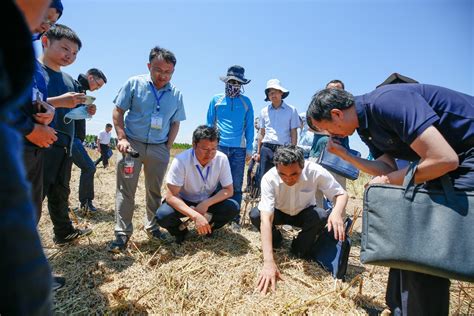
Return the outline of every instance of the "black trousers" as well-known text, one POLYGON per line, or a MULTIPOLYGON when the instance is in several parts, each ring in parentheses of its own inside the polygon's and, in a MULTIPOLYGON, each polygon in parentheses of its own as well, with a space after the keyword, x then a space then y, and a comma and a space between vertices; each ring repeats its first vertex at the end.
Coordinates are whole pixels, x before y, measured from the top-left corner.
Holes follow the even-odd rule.
POLYGON ((58 237, 63 237, 69 235, 74 229, 68 214, 69 208, 68 202, 70 191, 69 183, 70 183, 72 164, 72 159, 66 151, 64 147, 53 146, 45 153, 44 174, 44 178, 43 199, 48 196, 48 208, 53 227, 54 234, 58 237))
POLYGON ((418 316, 444 315, 448 315, 449 311, 449 291, 450 283, 449 279, 434 276, 416 272, 396 269, 391 268, 389 272, 389 276, 387 285, 386 302, 393 315, 414 315, 418 316))
MULTIPOLYGON (((272 225, 272 239, 274 248, 279 248, 283 238, 280 231, 274 226, 286 224, 302 228, 301 232, 297 236, 293 241, 291 247, 291 252, 299 257, 307 258, 310 250, 317 237, 326 225, 328 216, 327 212, 314 206, 310 206, 294 216, 289 215, 277 209, 274 212, 274 217, 272 225)), ((260 224, 261 220, 260 215, 260 210, 256 207, 250 211, 250 217, 252 224, 260 230, 260 224)))
POLYGON ((101 154, 101 155, 95 162, 96 167, 102 160, 102 162, 104 167, 107 167, 108 165, 108 153, 109 147, 108 145, 100 144, 101 154))
POLYGON ((42 211, 43 191, 44 156, 45 154, 44 149, 43 149, 30 146, 24 146, 23 156, 24 164, 27 175, 27 179, 31 184, 31 192, 33 204, 35 208, 36 222, 38 223, 40 220, 42 211))
MULTIPOLYGON (((234 199, 226 199, 209 207, 208 212, 213 215, 210 224, 212 224, 213 230, 219 229, 232 220, 239 212, 239 205, 234 199)), ((171 235, 176 236, 184 233, 178 229, 182 222, 180 218, 187 217, 173 208, 165 201, 158 209, 156 213, 157 222, 162 227, 168 230, 171 235)), ((183 200, 189 206, 196 206, 198 203, 183 200)))

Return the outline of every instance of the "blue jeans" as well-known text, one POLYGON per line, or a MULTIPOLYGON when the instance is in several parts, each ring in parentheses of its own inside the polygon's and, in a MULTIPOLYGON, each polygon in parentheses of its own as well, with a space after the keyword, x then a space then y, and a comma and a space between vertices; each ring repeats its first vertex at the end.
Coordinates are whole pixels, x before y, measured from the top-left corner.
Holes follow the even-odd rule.
POLYGON ((75 165, 79 167, 81 171, 79 187, 79 201, 83 204, 94 199, 94 177, 96 170, 95 164, 89 156, 82 143, 79 138, 74 138, 72 150, 72 158, 75 165))
POLYGON ((242 190, 243 180, 245 165, 246 149, 238 147, 228 147, 219 145, 218 150, 224 153, 228 158, 230 165, 231 172, 233 181, 233 189, 234 193, 232 199, 236 201, 240 208, 242 197, 242 190))

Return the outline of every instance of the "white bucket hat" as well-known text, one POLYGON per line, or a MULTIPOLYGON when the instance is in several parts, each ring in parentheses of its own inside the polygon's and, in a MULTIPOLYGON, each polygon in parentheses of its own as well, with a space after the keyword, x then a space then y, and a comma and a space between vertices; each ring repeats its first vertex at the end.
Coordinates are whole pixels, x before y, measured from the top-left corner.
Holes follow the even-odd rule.
POLYGON ((276 79, 271 79, 267 81, 267 85, 265 90, 265 94, 266 96, 265 101, 269 101, 268 94, 268 90, 271 89, 275 89, 283 92, 282 99, 286 98, 289 94, 289 90, 288 90, 283 87, 282 86, 280 80, 276 79))

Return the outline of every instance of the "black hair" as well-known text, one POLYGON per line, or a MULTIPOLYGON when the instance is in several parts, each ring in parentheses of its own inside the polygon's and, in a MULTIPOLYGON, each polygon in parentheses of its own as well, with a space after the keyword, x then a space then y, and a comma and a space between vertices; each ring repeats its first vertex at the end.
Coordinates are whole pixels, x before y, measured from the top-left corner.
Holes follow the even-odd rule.
POLYGON ((175 55, 170 51, 166 49, 162 48, 158 46, 155 46, 155 47, 151 49, 149 56, 149 60, 150 64, 151 62, 155 57, 164 60, 165 62, 173 64, 173 66, 175 66, 177 61, 175 55))
POLYGON ((100 70, 96 68, 92 68, 87 71, 86 75, 92 75, 103 80, 105 84, 106 82, 107 84, 107 79, 104 73, 100 70))
POLYGON ((345 90, 345 86, 343 82, 341 80, 335 79, 333 80, 332 80, 326 84, 326 88, 328 88, 328 85, 331 84, 339 84, 341 85, 343 90, 345 90))
POLYGON ((60 24, 56 24, 50 28, 44 35, 45 36, 51 41, 58 40, 65 38, 77 44, 78 46, 79 51, 82 47, 82 43, 80 39, 76 33, 70 28, 64 25, 60 24))
POLYGON ((219 142, 220 139, 219 134, 216 128, 214 127, 210 127, 206 125, 199 125, 195 130, 192 137, 193 145, 194 145, 200 142, 198 141, 204 140, 215 141, 219 142))
POLYGON ((112 124, 108 123, 106 124, 106 128, 112 128, 113 127, 112 124))
POLYGON ((325 89, 315 93, 309 105, 307 112, 307 117, 308 125, 313 129, 310 118, 311 118, 317 121, 325 120, 332 121, 331 110, 334 109, 345 110, 349 108, 354 105, 354 98, 352 94, 344 90, 338 89, 325 89))
POLYGON ((273 162, 276 166, 280 164, 287 166, 296 163, 302 168, 304 168, 304 163, 305 163, 303 150, 295 145, 286 145, 279 147, 276 151, 274 155, 273 162))

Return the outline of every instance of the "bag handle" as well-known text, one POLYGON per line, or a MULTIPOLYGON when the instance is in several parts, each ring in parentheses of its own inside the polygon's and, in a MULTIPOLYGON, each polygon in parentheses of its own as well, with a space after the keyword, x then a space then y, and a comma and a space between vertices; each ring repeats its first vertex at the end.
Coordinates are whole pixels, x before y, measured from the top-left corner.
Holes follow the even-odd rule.
MULTIPOLYGON (((403 186, 406 187, 405 190, 404 197, 409 200, 413 201, 416 192, 416 188, 420 186, 419 184, 415 186, 414 182, 415 174, 419 161, 415 161, 410 164, 406 174, 404 178, 403 186)), ((448 175, 446 174, 439 178, 446 198, 449 203, 454 203, 456 199, 455 195, 455 191, 448 175)))

